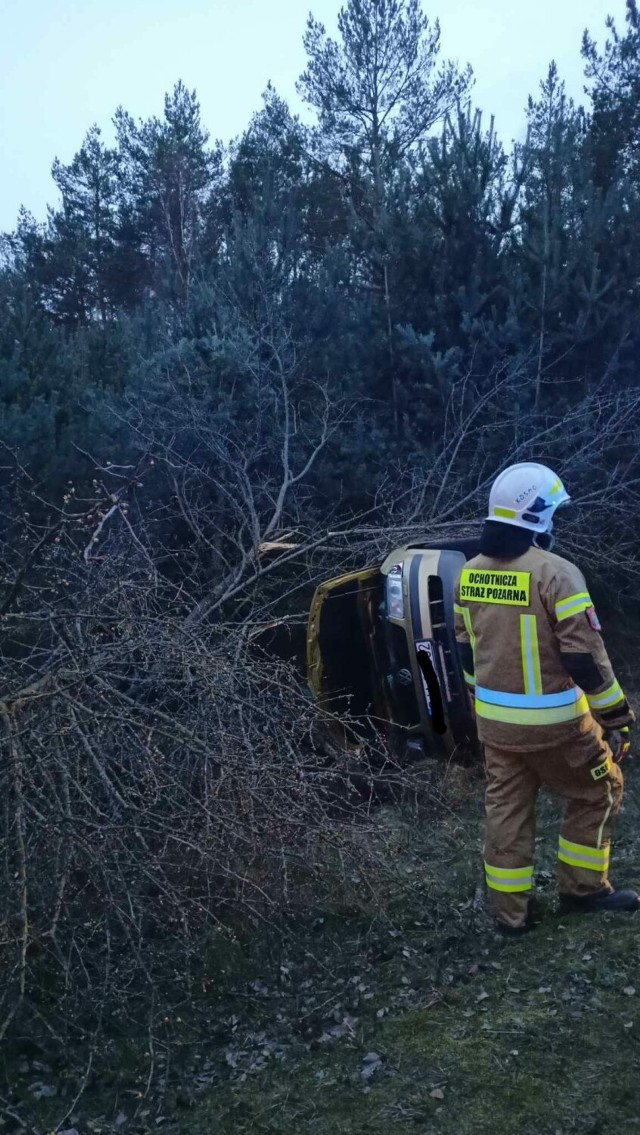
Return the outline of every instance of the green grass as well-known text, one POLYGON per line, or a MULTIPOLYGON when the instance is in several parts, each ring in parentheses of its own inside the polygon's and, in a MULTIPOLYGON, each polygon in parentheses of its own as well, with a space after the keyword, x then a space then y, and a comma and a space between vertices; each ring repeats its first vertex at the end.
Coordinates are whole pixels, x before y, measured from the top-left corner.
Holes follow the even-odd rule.
MULTIPOLYGON (((141 1035, 113 1042, 66 1128, 107 1135, 120 1111, 127 1119, 119 1129, 140 1135, 160 1130, 176 1135, 439 1135, 617 1135, 640 1130, 640 916, 560 917, 556 910, 553 876, 559 806, 545 799, 541 803, 536 869, 544 921, 524 939, 502 939, 481 907, 482 778, 453 770, 445 776, 433 765, 425 775, 423 806, 418 813, 387 806, 377 811, 370 826, 355 828, 353 856, 341 859, 335 847, 316 868, 307 903, 292 910, 289 925, 257 926, 217 935, 205 947, 202 989, 169 1017, 155 1023, 153 1057, 141 1035), (363 1075, 370 1052, 378 1055, 371 1077, 363 1075)), ((615 835, 612 876, 615 882, 640 885, 640 768, 628 765, 626 803, 615 835)), ((66 1107, 61 1097, 35 1105, 25 1099, 26 1085, 38 1075, 12 1076, 22 1115, 29 1109, 38 1135, 53 1133, 66 1107)), ((13 1129, 0 1101, 0 1131, 13 1129)), ((52 1076, 61 1089, 64 1075, 52 1076)))
MULTIPOLYGON (((409 871, 414 884, 386 897, 385 916, 373 936, 356 932, 353 918, 336 919, 332 933, 353 970, 370 997, 351 1006, 352 1029, 341 1040, 323 1040, 321 1023, 303 1047, 284 1052, 282 1060, 268 1059, 261 1071, 236 1073, 169 1129, 179 1135, 337 1135, 351 1133, 489 1135, 607 1135, 640 1131, 640 1023, 639 916, 560 917, 555 911, 552 882, 542 891, 543 924, 527 938, 503 941, 471 903, 477 878, 480 822, 453 814, 412 838, 397 860, 398 872, 409 871), (382 1060, 370 1079, 362 1078, 364 1056, 374 1051, 382 1060)), ((640 774, 630 766, 630 784, 614 850, 614 880, 640 883, 640 829, 635 781, 640 774)), ((543 804, 538 866, 552 873, 558 809, 543 804)), ((331 990, 325 972, 315 976, 331 990)), ((349 982, 336 967, 336 982, 349 982)))

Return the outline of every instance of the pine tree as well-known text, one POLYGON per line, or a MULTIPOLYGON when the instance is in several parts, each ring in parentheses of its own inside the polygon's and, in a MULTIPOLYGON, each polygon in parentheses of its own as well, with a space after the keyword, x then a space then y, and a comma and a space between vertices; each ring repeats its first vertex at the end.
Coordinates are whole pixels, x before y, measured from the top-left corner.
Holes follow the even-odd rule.
POLYGON ((383 175, 384 157, 391 153, 396 160, 422 140, 434 124, 464 96, 471 79, 470 69, 460 72, 455 64, 447 62, 437 71, 440 48, 440 29, 438 21, 432 26, 422 11, 420 0, 349 0, 338 16, 341 43, 329 38, 323 25, 310 15, 304 42, 308 57, 307 67, 298 84, 300 95, 317 111, 324 144, 343 154, 355 151, 361 154, 375 182, 383 175))
POLYGON ((209 135, 201 123, 200 108, 196 95, 179 82, 171 94, 166 95, 163 121, 156 118, 138 124, 120 107, 115 116, 119 154, 122 165, 122 223, 129 236, 146 260, 148 273, 147 286, 155 293, 167 293, 182 301, 186 299, 198 254, 198 244, 204 225, 207 206, 219 172, 220 150, 208 148, 209 135))
POLYGON ((60 315, 67 322, 81 323, 97 316, 104 321, 113 309, 109 292, 113 277, 113 262, 117 227, 118 161, 117 154, 103 145, 98 128, 94 126, 88 133, 81 148, 69 165, 65 166, 57 158, 53 165, 52 175, 62 199, 61 209, 50 214, 50 239, 59 276, 56 306, 60 315))
POLYGON ((297 86, 303 99, 318 112, 318 152, 342 177, 352 216, 349 238, 354 251, 353 270, 355 284, 378 298, 380 329, 385 338, 386 373, 381 380, 391 391, 395 437, 399 437, 402 429, 401 393, 398 382, 394 327, 400 317, 400 305, 391 276, 394 182, 402 177, 402 166, 408 154, 423 141, 434 124, 462 98, 472 79, 469 67, 463 73, 450 61, 439 67, 440 24, 431 25, 421 8, 420 0, 349 0, 337 17, 341 42, 329 38, 323 25, 310 16, 304 41, 309 63, 297 86))
POLYGON ((596 184, 607 189, 621 171, 637 179, 640 174, 640 11, 637 0, 626 0, 626 35, 621 35, 612 17, 606 19, 610 37, 601 53, 593 38, 585 31, 582 50, 586 65, 586 76, 592 83, 593 115, 591 138, 596 184))

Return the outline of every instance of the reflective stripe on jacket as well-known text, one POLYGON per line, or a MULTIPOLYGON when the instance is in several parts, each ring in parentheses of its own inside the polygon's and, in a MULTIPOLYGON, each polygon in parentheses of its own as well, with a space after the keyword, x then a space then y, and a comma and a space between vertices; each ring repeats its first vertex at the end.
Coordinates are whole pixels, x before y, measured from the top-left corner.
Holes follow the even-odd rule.
POLYGON ((600 626, 583 576, 573 563, 533 546, 516 559, 506 560, 480 555, 467 563, 458 581, 455 594, 456 633, 467 682, 474 691, 478 730, 482 742, 516 751, 534 750, 564 743, 592 733, 594 716, 603 727, 618 728, 635 720, 613 670, 600 634, 600 626))

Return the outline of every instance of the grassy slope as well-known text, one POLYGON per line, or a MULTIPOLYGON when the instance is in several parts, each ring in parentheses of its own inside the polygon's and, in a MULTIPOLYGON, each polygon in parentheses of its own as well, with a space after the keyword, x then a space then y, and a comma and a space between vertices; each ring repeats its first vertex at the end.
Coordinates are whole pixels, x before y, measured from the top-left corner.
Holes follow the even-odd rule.
MULTIPOLYGON (((472 902, 478 875, 479 815, 468 821, 468 804, 457 814, 444 816, 436 825, 412 832, 398 857, 397 868, 412 885, 386 897, 385 925, 374 949, 366 935, 356 934, 348 916, 336 927, 349 961, 344 973, 336 963, 334 980, 323 975, 327 993, 358 983, 363 995, 353 1002, 347 1035, 330 1043, 316 1035, 302 1051, 220 1086, 171 1130, 182 1135, 262 1135, 332 1135, 370 1132, 517 1135, 578 1132, 585 1135, 640 1131, 640 1040, 638 946, 640 915, 560 918, 555 912, 552 878, 540 877, 545 918, 542 926, 524 940, 500 940, 472 902), (373 1051, 382 1059, 371 1078, 362 1078, 364 1056, 373 1051)), ((640 884, 639 771, 630 766, 627 797, 615 844, 614 879, 640 884)), ((557 827, 557 808, 543 803, 537 867, 551 874, 557 827)))

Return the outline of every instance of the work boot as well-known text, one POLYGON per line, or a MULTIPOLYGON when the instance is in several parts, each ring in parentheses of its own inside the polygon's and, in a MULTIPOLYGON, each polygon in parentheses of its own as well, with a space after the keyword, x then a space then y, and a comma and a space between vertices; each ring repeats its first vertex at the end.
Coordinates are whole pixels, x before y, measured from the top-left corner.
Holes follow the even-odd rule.
POLYGON ((623 912, 630 912, 640 909, 640 896, 634 891, 630 889, 604 889, 594 894, 587 896, 576 896, 565 894, 560 894, 560 912, 566 914, 581 913, 586 914, 604 911, 623 912))
POLYGON ((496 925, 499 932, 506 937, 520 937, 532 930, 541 920, 542 916, 542 912, 540 904, 536 896, 530 896, 528 903, 526 918, 524 924, 515 927, 497 920, 496 925))
POLYGON ((503 937, 516 938, 522 937, 532 929, 532 924, 527 921, 525 924, 518 926, 512 926, 497 920, 496 923, 496 927, 498 931, 503 937))

